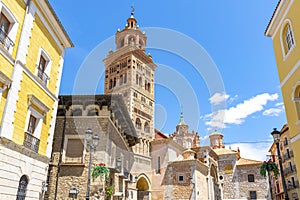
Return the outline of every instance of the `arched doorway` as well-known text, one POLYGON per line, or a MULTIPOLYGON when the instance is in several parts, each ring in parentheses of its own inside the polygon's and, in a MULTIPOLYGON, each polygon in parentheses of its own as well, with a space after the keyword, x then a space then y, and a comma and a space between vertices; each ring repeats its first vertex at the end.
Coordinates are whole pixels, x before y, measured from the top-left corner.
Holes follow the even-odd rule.
POLYGON ((23 175, 20 179, 18 188, 16 200, 25 200, 27 188, 28 183, 28 179, 26 175, 23 175))
POLYGON ((137 194, 137 200, 148 200, 150 199, 149 194, 149 183, 147 179, 145 178, 147 177, 142 176, 140 178, 139 176, 137 183, 136 182, 137 194))

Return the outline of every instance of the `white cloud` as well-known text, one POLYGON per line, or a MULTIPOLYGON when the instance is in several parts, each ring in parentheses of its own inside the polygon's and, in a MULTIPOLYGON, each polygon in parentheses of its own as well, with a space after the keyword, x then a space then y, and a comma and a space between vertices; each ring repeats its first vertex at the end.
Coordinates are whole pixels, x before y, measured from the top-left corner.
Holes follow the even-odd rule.
POLYGON ((216 105, 226 101, 226 100, 231 96, 225 93, 216 93, 210 98, 209 99, 210 103, 214 105, 216 105))
POLYGON ((273 101, 279 98, 277 93, 274 94, 264 93, 255 96, 238 104, 237 105, 225 110, 219 110, 213 113, 208 114, 204 116, 204 119, 210 120, 205 122, 205 124, 211 126, 211 127, 224 128, 226 127, 226 124, 242 124, 245 120, 246 118, 252 114, 263 110, 268 101, 273 101))
POLYGON ((237 99, 238 97, 238 95, 233 96, 235 97, 230 97, 229 102, 230 103, 231 103, 237 99))
MULTIPOLYGON (((267 159, 267 155, 270 153, 268 151, 272 144, 272 141, 264 143, 238 143, 232 144, 230 145, 231 149, 236 150, 239 146, 241 157, 249 159, 257 160, 261 161, 265 161, 267 159)), ((227 145, 226 148, 228 148, 227 145)))
POLYGON ((283 109, 279 108, 271 108, 266 110, 263 112, 264 117, 265 116, 279 116, 280 113, 283 112, 283 109))
POLYGON ((282 102, 278 102, 280 103, 276 103, 275 106, 283 106, 285 104, 282 102))

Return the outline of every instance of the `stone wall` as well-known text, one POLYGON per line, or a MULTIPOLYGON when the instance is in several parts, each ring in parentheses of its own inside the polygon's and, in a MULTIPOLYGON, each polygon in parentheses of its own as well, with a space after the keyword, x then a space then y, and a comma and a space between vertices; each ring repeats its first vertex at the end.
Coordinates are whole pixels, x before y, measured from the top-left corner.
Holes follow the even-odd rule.
MULTIPOLYGON (((133 166, 134 158, 131 147, 129 147, 120 130, 111 120, 112 119, 103 116, 97 117, 66 117, 65 136, 63 147, 62 161, 60 164, 60 170, 57 191, 57 199, 73 199, 69 194, 70 188, 73 186, 77 186, 79 191, 77 199, 84 199, 86 195, 87 181, 88 173, 89 153, 88 149, 84 149, 82 156, 82 162, 68 162, 64 159, 68 138, 78 137, 82 138, 82 142, 85 143, 85 130, 91 127, 93 132, 99 135, 100 140, 95 152, 93 152, 93 164, 92 169, 96 164, 105 163, 108 167, 112 169, 111 172, 110 180, 114 186, 114 192, 122 192, 125 197, 125 192, 124 192, 126 183, 125 179, 124 172, 130 172, 133 166), (114 171, 116 168, 116 162, 117 158, 121 158, 121 169, 120 173, 114 171), (121 180, 123 187, 118 187, 121 180)), ((64 117, 58 117, 56 124, 52 157, 52 161, 49 170, 49 176, 48 181, 49 185, 46 199, 54 199, 56 179, 57 174, 60 150, 61 146, 64 123, 64 117)), ((91 195, 93 196, 96 192, 101 186, 100 184, 95 184, 91 179, 91 195)))
POLYGON ((250 197, 250 191, 256 191, 257 197, 257 199, 266 199, 268 194, 268 186, 267 179, 266 179, 260 175, 259 170, 260 172, 260 165, 243 165, 241 166, 237 166, 236 170, 237 172, 235 178, 239 183, 239 189, 240 187, 239 194, 239 199, 249 199, 250 197), (254 177, 254 182, 248 182, 248 175, 253 173, 254 177))

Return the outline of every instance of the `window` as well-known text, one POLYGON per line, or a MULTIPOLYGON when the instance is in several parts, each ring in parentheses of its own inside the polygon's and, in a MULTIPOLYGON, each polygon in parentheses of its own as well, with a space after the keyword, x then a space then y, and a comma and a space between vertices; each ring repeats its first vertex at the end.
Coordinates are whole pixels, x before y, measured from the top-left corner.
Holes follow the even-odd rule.
POLYGON ((293 188, 296 188, 296 185, 294 177, 290 178, 292 179, 292 184, 293 188))
POLYGON ((36 117, 35 117, 32 115, 30 115, 28 126, 27 132, 33 134, 34 134, 35 129, 36 125, 36 121, 37 121, 36 117))
POLYGON ((294 101, 296 105, 296 111, 298 118, 299 121, 300 119, 300 85, 299 85, 300 83, 297 83, 299 84, 295 87, 294 96, 294 101))
POLYGON ((150 127, 148 122, 145 122, 144 127, 144 131, 147 133, 151 132, 150 131, 150 127))
POLYGON ((43 83, 46 84, 47 84, 47 80, 49 79, 46 73, 45 74, 46 64, 47 62, 45 58, 44 58, 41 54, 40 59, 38 66, 38 76, 43 83))
POLYGON ((160 156, 158 156, 157 159, 157 168, 156 173, 159 174, 160 174, 160 167, 161 169, 160 164, 161 160, 160 162, 160 156))
POLYGON ((0 21, 0 28, 1 26, 0 34, 1 32, 0 36, 2 37, 0 37, 2 44, 4 41, 4 39, 8 33, 10 26, 10 22, 6 16, 2 13, 1 12, 0 21))
POLYGON ((49 78, 50 71, 51 65, 51 61, 50 57, 43 48, 40 48, 37 63, 37 76, 40 81, 41 81, 43 85, 47 86, 49 78))
POLYGON ((73 110, 71 115, 74 116, 82 116, 82 110, 78 108, 73 110))
POLYGON ((293 167, 291 162, 289 162, 289 166, 292 173, 293 171, 293 167))
POLYGON ((288 159, 289 158, 291 157, 290 154, 289 149, 286 149, 288 159))
POLYGON ((250 199, 257 199, 257 195, 256 191, 252 191, 248 192, 250 193, 250 199))
POLYGON ((294 44, 294 40, 293 35, 291 28, 292 27, 288 24, 286 27, 285 32, 285 38, 286 46, 287 50, 286 48, 286 53, 291 49, 294 44))
POLYGON ((98 110, 96 109, 90 109, 88 112, 88 116, 98 116, 99 114, 98 110))
POLYGON ((150 102, 149 100, 149 104, 152 108, 153 104, 151 101, 150 102))
POLYGON ((2 3, 0 1, 0 45, 6 50, 10 52, 8 53, 12 53, 12 48, 14 45, 13 41, 15 40, 17 32, 18 26, 17 20, 16 19, 13 15, 11 11, 2 3))
POLYGON ((83 141, 79 138, 68 138, 67 140, 67 144, 65 156, 65 162, 72 163, 82 163, 83 161, 83 156, 84 146, 83 141))
POLYGON ((20 179, 18 188, 16 200, 25 200, 27 188, 28 183, 28 179, 26 175, 23 175, 20 179))
POLYGON ((252 174, 248 174, 248 182, 254 182, 254 175, 252 174))
POLYGON ((113 85, 113 83, 112 79, 110 79, 109 84, 109 89, 112 89, 113 85))
POLYGON ((113 87, 116 87, 116 78, 114 78, 113 81, 113 87))
POLYGON ((139 79, 139 75, 137 74, 136 74, 136 85, 138 85, 139 81, 138 83, 139 79))
POLYGON ((24 129, 24 137, 23 146, 35 152, 38 152, 39 148, 40 140, 40 136, 42 129, 42 122, 45 115, 45 113, 49 111, 49 108, 47 107, 35 97, 33 95, 29 95, 29 107, 26 119, 26 123, 24 129), (31 105, 32 104, 33 104, 39 108, 43 113, 41 113, 34 109, 31 105))
POLYGON ((138 94, 135 92, 134 91, 133 96, 136 98, 138 98, 138 94))
POLYGON ((286 136, 284 139, 284 146, 288 145, 288 141, 286 136))
POLYGON ((141 122, 139 118, 136 119, 136 124, 135 124, 137 129, 141 129, 141 122))
POLYGON ((178 177, 178 181, 181 182, 185 181, 184 180, 184 176, 183 175, 179 175, 178 177))
POLYGON ((123 83, 123 75, 120 75, 120 79, 119 83, 120 87, 123 83))

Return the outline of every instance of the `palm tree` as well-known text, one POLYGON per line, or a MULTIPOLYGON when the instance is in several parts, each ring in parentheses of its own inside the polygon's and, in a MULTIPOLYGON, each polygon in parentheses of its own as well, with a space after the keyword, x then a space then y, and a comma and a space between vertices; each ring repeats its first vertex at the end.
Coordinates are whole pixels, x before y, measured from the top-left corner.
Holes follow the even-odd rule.
POLYGON ((276 179, 279 173, 279 171, 276 163, 271 161, 270 159, 268 162, 264 161, 265 162, 261 165, 260 169, 260 173, 265 179, 268 176, 270 192, 271 196, 271 199, 273 199, 272 189, 271 184, 270 174, 273 173, 273 174, 276 179))

